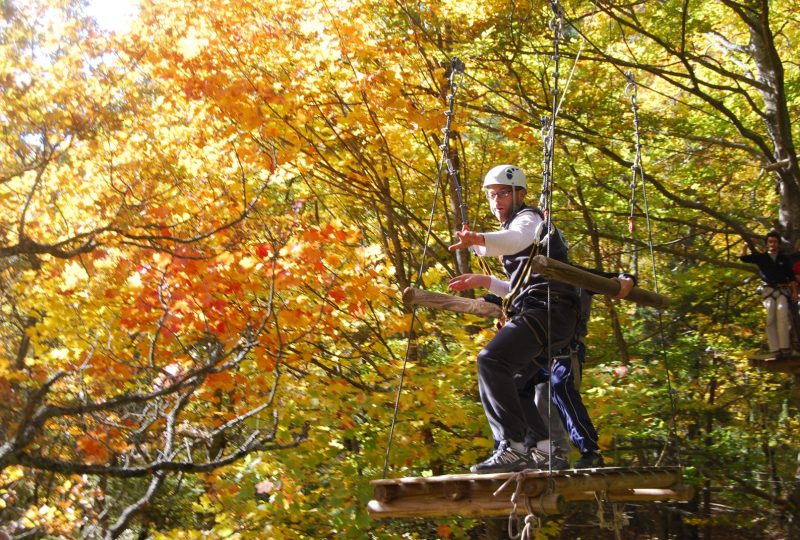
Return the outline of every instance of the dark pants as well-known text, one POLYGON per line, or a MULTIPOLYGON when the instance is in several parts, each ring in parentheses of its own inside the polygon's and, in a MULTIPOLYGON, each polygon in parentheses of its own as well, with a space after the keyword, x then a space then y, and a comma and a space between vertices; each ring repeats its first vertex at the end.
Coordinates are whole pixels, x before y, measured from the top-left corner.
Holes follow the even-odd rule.
POLYGON ((568 344, 573 335, 577 319, 577 304, 568 301, 551 300, 550 320, 548 325, 548 312, 546 302, 527 302, 525 311, 509 320, 478 355, 477 363, 480 397, 495 440, 506 440, 531 443, 548 438, 548 430, 539 414, 526 414, 520 401, 514 377, 531 369, 532 364, 539 368, 545 368, 538 359, 546 353, 548 327, 550 331, 550 350, 560 350, 568 344))
MULTIPOLYGON (((580 378, 580 373, 574 373, 574 369, 581 369, 582 362, 575 366, 570 355, 556 355, 552 360, 551 371, 544 368, 538 369, 533 365, 515 377, 516 386, 526 419, 530 428, 534 430, 538 420, 544 422, 535 401, 535 390, 538 383, 550 381, 551 399, 557 410, 571 442, 582 453, 598 451, 598 436, 576 385, 576 376, 580 378)), ((577 353, 579 358, 585 358, 585 347, 581 342, 577 353)), ((548 359, 542 358, 540 362, 545 363, 548 359)))
POLYGON ((575 385, 572 360, 568 357, 554 357, 551 369, 551 399, 558 409, 563 423, 569 434, 570 439, 582 454, 589 452, 595 452, 599 451, 598 440, 598 435, 588 415, 587 410, 575 385))

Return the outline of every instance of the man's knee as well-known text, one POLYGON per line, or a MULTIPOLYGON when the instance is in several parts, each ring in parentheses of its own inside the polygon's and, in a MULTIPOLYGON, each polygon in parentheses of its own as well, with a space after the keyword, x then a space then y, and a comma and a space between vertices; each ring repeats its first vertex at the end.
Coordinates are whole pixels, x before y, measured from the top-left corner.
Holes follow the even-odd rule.
POLYGON ((484 348, 477 354, 477 369, 479 375, 497 371, 501 366, 503 362, 499 356, 495 354, 488 348, 484 348))

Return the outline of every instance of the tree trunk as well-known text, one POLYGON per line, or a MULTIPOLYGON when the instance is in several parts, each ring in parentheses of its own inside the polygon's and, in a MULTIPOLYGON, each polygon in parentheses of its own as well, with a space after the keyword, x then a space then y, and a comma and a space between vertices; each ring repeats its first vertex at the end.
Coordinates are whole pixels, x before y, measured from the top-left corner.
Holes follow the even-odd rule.
POLYGON ((783 234, 793 244, 800 236, 800 171, 791 130, 791 117, 788 109, 783 66, 775 46, 773 34, 769 22, 769 0, 759 0, 758 18, 750 18, 739 12, 742 18, 750 26, 750 43, 759 81, 765 85, 761 90, 765 109, 764 120, 766 129, 773 144, 775 163, 789 158, 789 164, 776 170, 781 198, 779 219, 783 234))

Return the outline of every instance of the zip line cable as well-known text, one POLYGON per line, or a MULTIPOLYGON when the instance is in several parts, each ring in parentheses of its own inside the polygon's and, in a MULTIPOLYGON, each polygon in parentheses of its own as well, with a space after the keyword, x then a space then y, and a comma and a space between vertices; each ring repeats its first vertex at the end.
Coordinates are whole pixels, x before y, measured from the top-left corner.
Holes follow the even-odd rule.
MULTIPOLYGON (((456 82, 456 75, 463 75, 465 66, 461 60, 454 57, 451 61, 449 81, 450 89, 448 108, 445 113, 446 117, 443 140, 440 146, 442 153, 437 172, 437 181, 422 253, 419 270, 415 282, 415 287, 419 287, 423 275, 429 242, 432 232, 434 217, 440 191, 442 188, 444 168, 453 175, 453 167, 449 155, 449 146, 456 91, 459 83, 456 82)), ((417 306, 413 305, 411 313, 411 318, 406 338, 406 347, 400 375, 383 467, 383 476, 385 480, 387 472, 402 390, 413 337, 413 330, 416 319, 417 306)), ((461 198, 461 189, 456 170, 454 178, 461 211, 462 227, 467 224, 466 207, 461 198)))

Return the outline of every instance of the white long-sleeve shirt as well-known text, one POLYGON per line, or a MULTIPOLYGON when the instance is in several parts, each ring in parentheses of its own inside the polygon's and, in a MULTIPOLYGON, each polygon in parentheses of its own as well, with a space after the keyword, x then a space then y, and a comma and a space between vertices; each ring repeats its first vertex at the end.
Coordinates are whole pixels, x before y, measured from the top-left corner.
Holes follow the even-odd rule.
MULTIPOLYGON (((513 219, 508 228, 499 231, 483 233, 485 245, 481 246, 477 245, 471 247, 478 256, 499 256, 516 254, 532 244, 535 238, 537 229, 543 220, 536 212, 526 212, 518 215, 513 219)), ((491 283, 488 291, 498 296, 505 296, 510 290, 510 282, 491 275, 491 283)))

